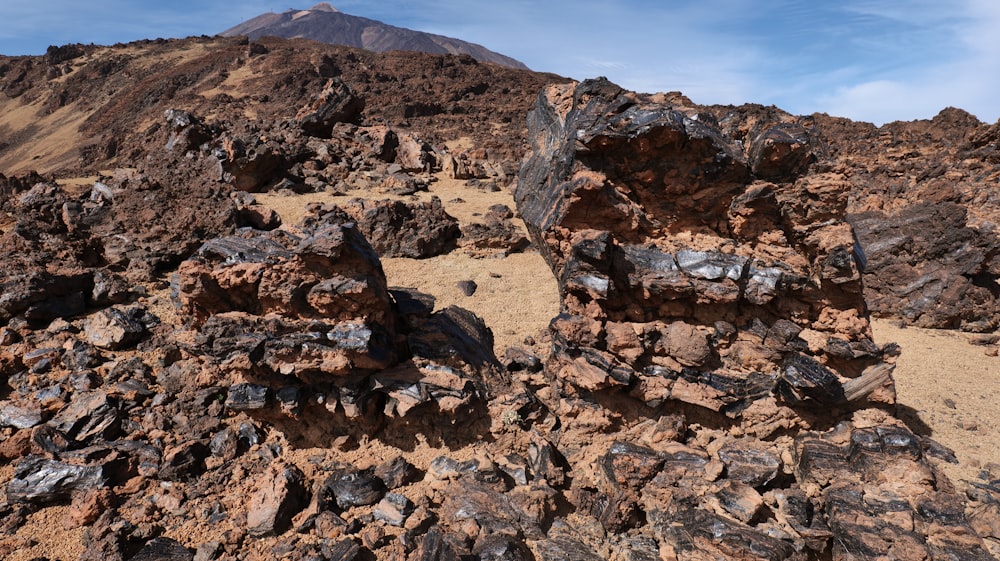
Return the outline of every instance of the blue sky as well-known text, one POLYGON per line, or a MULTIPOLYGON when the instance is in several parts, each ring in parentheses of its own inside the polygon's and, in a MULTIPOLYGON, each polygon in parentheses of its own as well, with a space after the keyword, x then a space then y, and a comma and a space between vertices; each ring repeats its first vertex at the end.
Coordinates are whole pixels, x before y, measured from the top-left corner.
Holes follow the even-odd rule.
MULTIPOLYGON (((698 103, 772 103, 792 113, 807 114, 816 111, 878 123, 931 117, 946 106, 962 107, 990 124, 1000 118, 1000 3, 995 0, 840 0, 390 0, 343 0, 331 2, 342 11, 400 26, 466 39, 523 61, 532 68, 580 79, 603 75, 629 89, 649 92, 679 90, 698 103)), ((4 54, 41 54, 47 46, 73 42, 109 44, 146 38, 212 35, 263 12, 309 8, 312 0, 297 4, 272 0, 175 0, 171 2, 136 0, 35 0, 26 3, 6 1, 0 7, 0 52, 4 54)))

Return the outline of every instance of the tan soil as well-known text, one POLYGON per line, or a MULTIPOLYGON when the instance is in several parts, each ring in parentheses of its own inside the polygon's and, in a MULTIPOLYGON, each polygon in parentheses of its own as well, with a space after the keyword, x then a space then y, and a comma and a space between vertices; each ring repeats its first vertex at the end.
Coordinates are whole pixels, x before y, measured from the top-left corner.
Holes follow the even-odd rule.
MULTIPOLYGON (((428 259, 383 258, 382 263, 390 286, 413 288, 435 296, 437 310, 453 305, 469 309, 484 319, 493 331, 497 355, 510 346, 525 346, 525 337, 532 337, 541 344, 540 335, 558 312, 558 289, 552 273, 540 255, 532 251, 500 258, 472 258, 459 249, 449 254, 428 259), (472 296, 467 297, 457 288, 456 282, 470 279, 479 286, 472 296)), ((469 187, 466 181, 450 179, 438 173, 428 190, 409 197, 369 193, 369 198, 426 201, 436 196, 441 199, 446 211, 464 225, 478 221, 491 205, 502 203, 514 209, 513 196, 506 190, 491 192, 469 187)), ((302 217, 307 204, 314 202, 335 204, 347 198, 326 193, 295 195, 265 193, 256 195, 257 201, 275 210, 286 225, 296 224, 302 217)), ((363 196, 364 192, 352 192, 348 196, 363 196)), ((545 348, 535 348, 536 352, 546 353, 545 348)), ((523 223, 517 220, 517 224, 523 229, 523 223)))
POLYGON ((894 373, 898 395, 899 416, 915 432, 927 435, 955 451, 961 464, 941 464, 946 474, 954 481, 975 479, 981 467, 991 462, 1000 463, 1000 384, 1000 358, 987 355, 987 347, 970 344, 970 335, 957 332, 898 327, 898 322, 887 320, 873 320, 876 343, 896 342, 903 350, 894 373))

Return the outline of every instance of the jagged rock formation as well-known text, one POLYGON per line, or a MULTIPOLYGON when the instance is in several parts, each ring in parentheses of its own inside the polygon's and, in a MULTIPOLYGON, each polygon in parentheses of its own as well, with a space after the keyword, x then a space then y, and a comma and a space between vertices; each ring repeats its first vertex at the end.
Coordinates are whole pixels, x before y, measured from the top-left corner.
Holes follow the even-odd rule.
MULTIPOLYGON (((649 404, 675 399, 739 417, 747 412, 772 424, 764 432, 793 427, 800 414, 787 408, 848 406, 844 384, 880 367, 883 352, 871 341, 855 239, 837 203, 847 185, 789 177, 805 171, 799 152, 808 152, 808 137, 788 139, 795 149, 772 151, 768 178, 784 166, 789 183, 780 185, 757 179, 739 148, 715 127, 601 81, 589 81, 577 87, 549 86, 528 122, 534 146, 521 172, 516 199, 531 234, 559 280, 563 314, 552 323, 556 343, 548 367, 569 385, 590 393, 620 386, 649 404), (811 190, 825 195, 803 208, 811 190)), ((893 403, 891 384, 876 399, 893 403)), ((762 134, 770 144, 774 131, 762 134)))
POLYGON ((988 332, 997 329, 1000 312, 1000 240, 996 231, 1000 218, 1000 201, 995 184, 1000 174, 996 156, 998 148, 996 126, 986 126, 964 111, 948 107, 932 120, 890 123, 879 127, 820 114, 797 118, 777 109, 750 105, 706 108, 729 135, 747 145, 767 128, 778 124, 810 130, 818 146, 819 171, 847 184, 850 195, 844 202, 868 262, 865 269, 866 299, 874 315, 898 318, 918 326, 988 332))
MULTIPOLYGON (((897 557, 991 559, 979 538, 971 536, 961 497, 950 490, 926 460, 920 439, 887 414, 848 415, 853 408, 893 403, 890 357, 872 342, 862 293, 861 252, 843 213, 847 183, 806 174, 811 163, 811 134, 800 128, 781 126, 760 131, 745 153, 712 122, 691 118, 661 100, 625 91, 602 79, 549 87, 541 93, 528 121, 533 146, 523 165, 516 194, 519 209, 558 280, 563 313, 552 321, 553 347, 544 371, 563 397, 561 413, 572 417, 603 409, 711 426, 725 434, 710 447, 673 440, 674 432, 646 440, 655 447, 618 441, 594 460, 595 470, 575 473, 568 500, 611 534, 631 529, 652 539, 647 550, 678 559, 877 559, 897 557), (766 504, 775 517, 760 515, 766 504)), ((545 558, 593 558, 567 543, 544 549, 545 558)), ((576 467, 592 450, 566 457, 576 467)))
POLYGON ((377 52, 397 50, 416 51, 434 54, 468 55, 479 61, 527 70, 524 64, 514 59, 489 50, 482 46, 453 38, 397 27, 366 18, 344 14, 327 3, 320 3, 307 10, 290 9, 280 14, 270 13, 263 14, 224 31, 220 35, 229 37, 243 35, 255 39, 267 36, 310 39, 326 43, 359 48, 377 52))
MULTIPOLYGON (((306 424, 320 423, 329 414, 342 413, 352 420, 366 418, 374 423, 383 414, 402 417, 419 404, 433 403, 438 413, 474 419, 488 395, 507 389, 500 376, 497 360, 493 357, 491 335, 479 319, 465 310, 423 311, 404 316, 396 312, 376 253, 353 223, 328 217, 319 224, 307 227, 298 235, 287 231, 262 233, 248 229, 240 235, 207 241, 192 259, 180 264, 174 283, 180 312, 192 322, 186 352, 199 357, 202 368, 219 369, 218 382, 229 379, 231 385, 227 405, 240 411, 267 409, 275 395, 280 408, 306 424)), ((457 432, 441 438, 457 438, 457 432)))

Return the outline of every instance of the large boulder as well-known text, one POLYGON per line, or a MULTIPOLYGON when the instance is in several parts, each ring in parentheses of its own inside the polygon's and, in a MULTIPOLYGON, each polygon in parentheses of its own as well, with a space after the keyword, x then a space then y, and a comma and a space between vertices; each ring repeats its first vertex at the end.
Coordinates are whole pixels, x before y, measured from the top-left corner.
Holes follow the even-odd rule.
POLYGON ((470 312, 454 308, 432 313, 432 307, 405 305, 410 293, 395 290, 391 296, 377 255, 357 226, 339 211, 305 223, 299 232, 243 230, 239 235, 207 241, 194 257, 182 263, 174 280, 177 304, 190 326, 187 349, 217 370, 230 385, 227 405, 232 409, 265 413, 271 408, 290 418, 309 420, 295 430, 336 414, 375 422, 385 416, 405 417, 417 406, 454 416, 483 414, 484 399, 506 386, 492 349, 492 336, 484 324, 470 312))
POLYGON ((325 221, 354 221, 379 255, 385 257, 429 258, 450 252, 454 248, 461 233, 457 220, 446 212, 439 198, 433 197, 429 202, 407 202, 389 199, 372 201, 355 198, 341 205, 313 205, 304 220, 309 225, 319 224, 325 221))
POLYGON ((185 315, 198 322, 220 312, 241 311, 257 315, 275 313, 292 318, 322 318, 343 321, 358 321, 383 325, 392 330, 390 305, 384 273, 377 256, 365 238, 352 223, 331 225, 303 235, 281 231, 261 232, 247 229, 240 235, 212 240, 205 243, 192 258, 182 263, 178 270, 177 285, 180 306, 185 315))
POLYGON ((992 559, 966 517, 963 499, 924 456, 933 446, 893 418, 892 355, 874 343, 863 293, 864 253, 845 217, 851 185, 847 177, 834 171, 809 172, 811 133, 794 127, 774 128, 765 122, 746 128, 743 138, 758 139, 748 154, 709 117, 668 103, 668 97, 634 94, 601 79, 544 89, 528 119, 532 146, 523 163, 515 198, 530 233, 558 280, 562 313, 551 321, 552 348, 544 369, 545 380, 558 390, 560 415, 574 420, 560 437, 560 450, 574 472, 565 497, 576 509, 577 522, 570 529, 553 526, 535 548, 547 558, 600 558, 609 554, 599 536, 652 535, 648 541, 631 543, 632 558, 711 559, 796 560, 828 558, 992 559), (601 432, 631 419, 646 431, 609 443, 601 432))
MULTIPOLYGON (((563 313, 551 323, 554 343, 547 369, 570 387, 586 393, 619 388, 651 405, 678 400, 738 418, 746 411, 750 426, 766 418, 764 433, 783 425, 809 424, 801 410, 827 403, 849 407, 840 388, 882 361, 882 350, 873 342, 862 292, 861 257, 851 228, 842 218, 848 184, 834 176, 804 179, 782 185, 755 179, 740 147, 712 124, 599 79, 572 86, 551 86, 542 93, 528 120, 533 147, 523 164, 515 197, 530 233, 558 279, 563 313), (804 356, 834 373, 822 391, 805 399, 791 399, 776 390, 787 374, 787 362, 804 356)), ((883 374, 879 390, 866 396, 889 405, 895 400, 891 382, 883 374)), ((781 173, 767 167, 767 176, 795 174, 798 164, 781 173)))
POLYGON ((927 202, 913 204, 889 215, 874 210, 849 216, 867 256, 867 266, 865 270, 866 296, 873 315, 899 317, 918 326, 934 328, 965 328, 977 331, 989 331, 996 328, 1000 312, 1000 305, 994 296, 997 289, 995 278, 1000 275, 1000 240, 968 225, 968 212, 964 206, 948 202, 938 203, 927 202))
POLYGON ((342 122, 354 123, 358 121, 365 106, 365 99, 359 96, 342 80, 338 78, 332 78, 310 104, 302 108, 296 117, 302 130, 309 135, 329 138, 334 124, 342 122))

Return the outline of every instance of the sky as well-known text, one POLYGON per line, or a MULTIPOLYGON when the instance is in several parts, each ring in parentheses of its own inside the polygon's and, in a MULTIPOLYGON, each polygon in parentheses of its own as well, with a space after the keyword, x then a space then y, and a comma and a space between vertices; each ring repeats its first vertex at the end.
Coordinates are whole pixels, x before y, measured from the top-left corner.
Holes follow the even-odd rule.
MULTIPOLYGON (((658 0, 331 0, 344 13, 379 20, 389 24, 464 39, 522 61, 532 69, 580 79, 603 76, 628 89, 645 92, 680 91, 699 104, 773 104, 795 115, 821 112, 879 124, 895 120, 927 119, 949 106, 963 108, 989 124, 1000 120, 1000 2, 993 0, 658 0)), ((213 35, 262 13, 309 8, 316 0, 296 4, 273 0, 33 0, 28 2, 0 1, 0 55, 43 54, 48 46, 75 43, 111 44, 142 39, 213 35)))

